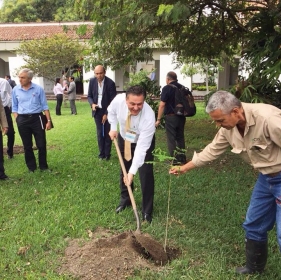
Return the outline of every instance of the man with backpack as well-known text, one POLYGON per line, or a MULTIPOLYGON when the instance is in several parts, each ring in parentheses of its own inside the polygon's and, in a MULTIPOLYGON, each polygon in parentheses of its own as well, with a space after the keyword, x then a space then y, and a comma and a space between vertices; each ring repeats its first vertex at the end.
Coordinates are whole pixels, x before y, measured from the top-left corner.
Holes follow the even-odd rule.
POLYGON ((167 139, 167 143, 170 156, 175 158, 172 165, 181 165, 186 163, 185 146, 184 130, 186 119, 184 115, 180 115, 176 114, 176 106, 175 95, 178 91, 177 88, 180 89, 184 86, 177 82, 177 75, 174 71, 167 72, 166 81, 167 85, 163 87, 161 94, 161 98, 160 103, 158 109, 158 115, 157 120, 155 124, 156 128, 160 124, 162 116, 164 113, 165 123, 165 127, 167 139))

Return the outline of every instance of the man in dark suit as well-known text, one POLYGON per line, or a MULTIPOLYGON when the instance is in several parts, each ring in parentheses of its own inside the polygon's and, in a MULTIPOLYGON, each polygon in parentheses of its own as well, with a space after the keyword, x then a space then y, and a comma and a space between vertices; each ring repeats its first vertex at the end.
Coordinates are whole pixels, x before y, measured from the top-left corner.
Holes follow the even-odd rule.
POLYGON ((115 82, 109 78, 105 76, 106 72, 104 66, 98 64, 94 70, 95 78, 91 78, 89 83, 88 96, 88 101, 92 109, 92 116, 94 117, 96 125, 97 135, 99 150, 99 159, 104 160, 102 159, 108 160, 110 159, 112 142, 109 136, 110 126, 107 119, 107 108, 116 95, 116 89, 115 82))

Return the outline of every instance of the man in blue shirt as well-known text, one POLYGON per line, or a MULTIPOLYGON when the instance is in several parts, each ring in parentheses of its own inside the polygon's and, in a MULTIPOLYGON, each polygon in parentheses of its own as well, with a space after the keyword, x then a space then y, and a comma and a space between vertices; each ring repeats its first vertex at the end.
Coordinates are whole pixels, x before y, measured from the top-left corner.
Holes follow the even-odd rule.
POLYGON ((14 86, 12 93, 12 111, 16 121, 23 144, 25 153, 25 162, 30 172, 34 172, 37 168, 35 156, 33 150, 32 136, 34 136, 38 150, 39 168, 43 171, 48 169, 46 143, 46 137, 45 130, 51 130, 51 120, 46 98, 45 93, 42 87, 31 82, 34 73, 29 69, 25 68, 19 72, 19 77, 20 85, 14 86), (44 114, 41 112, 44 111, 44 114))

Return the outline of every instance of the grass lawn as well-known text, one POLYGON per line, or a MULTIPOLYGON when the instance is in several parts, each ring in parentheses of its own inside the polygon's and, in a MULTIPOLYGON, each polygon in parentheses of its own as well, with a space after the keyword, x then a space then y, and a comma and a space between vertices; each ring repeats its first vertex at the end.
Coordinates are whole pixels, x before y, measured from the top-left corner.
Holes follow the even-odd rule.
MULTIPOLYGON (((5 160, 6 174, 11 177, 10 181, 0 183, 1 201, 0 213, 1 217, 0 232, 0 279, 74 279, 67 276, 58 275, 57 271, 68 240, 74 238, 88 239, 88 230, 94 231, 98 226, 120 232, 135 228, 135 219, 132 211, 125 211, 117 215, 115 209, 119 201, 119 161, 113 145, 112 150, 112 160, 99 162, 95 128, 88 102, 76 102, 78 115, 74 116, 70 115, 70 109, 62 107, 62 116, 55 116, 55 101, 49 101, 53 121, 55 128, 47 132, 48 152, 48 163, 53 173, 42 172, 28 173, 23 154, 15 155, 14 160, 5 160)), ((168 243, 181 249, 183 254, 159 272, 151 271, 136 271, 134 276, 128 279, 210 279, 215 280, 238 279, 281 279, 281 265, 275 230, 269 233, 269 257, 265 273, 261 276, 236 276, 234 272, 236 266, 242 265, 245 261, 244 250, 244 232, 241 226, 244 219, 252 188, 258 174, 238 157, 228 152, 215 162, 203 168, 194 170, 184 175, 177 177, 168 175, 168 166, 163 163, 155 164, 155 207, 152 224, 142 229, 160 242, 164 242, 166 224, 167 206, 170 187, 170 210, 168 222, 168 243)), ((203 103, 198 103, 198 112, 196 116, 188 119, 186 125, 186 141, 188 158, 192 157, 194 150, 199 151, 212 139, 216 132, 215 126, 204 112, 203 103)), ((166 150, 165 131, 157 128, 156 137, 156 147, 166 150)), ((139 210, 141 198, 138 176, 136 176, 136 190, 134 194, 139 210)), ((22 145, 18 133, 16 133, 16 145, 22 145)))

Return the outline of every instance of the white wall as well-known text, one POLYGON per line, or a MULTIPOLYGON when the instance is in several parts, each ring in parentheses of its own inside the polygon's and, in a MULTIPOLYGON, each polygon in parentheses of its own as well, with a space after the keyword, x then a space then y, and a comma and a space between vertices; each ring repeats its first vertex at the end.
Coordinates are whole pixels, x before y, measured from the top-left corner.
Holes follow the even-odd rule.
POLYGON ((177 74, 178 82, 183 85, 189 88, 191 88, 191 78, 189 77, 184 77, 180 72, 181 69, 180 68, 176 68, 176 64, 174 63, 173 62, 173 54, 168 54, 170 55, 160 55, 160 84, 161 88, 165 86, 166 84, 166 76, 169 71, 173 71, 177 74))
MULTIPOLYGON (((16 84, 19 84, 19 80, 17 75, 18 73, 18 69, 25 63, 23 59, 23 57, 19 56, 15 57, 9 57, 9 63, 10 73, 11 79, 15 80, 16 84)), ((32 82, 41 86, 44 88, 44 82, 42 77, 33 77, 32 82)), ((53 89, 53 85, 52 84, 52 88, 51 91, 53 89)))

